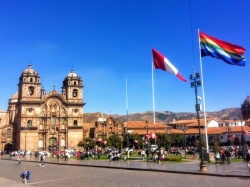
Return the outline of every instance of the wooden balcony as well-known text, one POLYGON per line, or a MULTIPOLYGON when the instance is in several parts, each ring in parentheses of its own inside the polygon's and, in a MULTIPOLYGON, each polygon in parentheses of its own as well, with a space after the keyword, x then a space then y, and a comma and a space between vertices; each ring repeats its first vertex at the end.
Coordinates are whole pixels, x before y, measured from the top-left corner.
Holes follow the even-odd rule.
POLYGON ((21 130, 24 131, 34 130, 38 130, 38 127, 21 127, 21 130))
POLYGON ((68 129, 82 129, 84 127, 80 126, 68 126, 68 129))

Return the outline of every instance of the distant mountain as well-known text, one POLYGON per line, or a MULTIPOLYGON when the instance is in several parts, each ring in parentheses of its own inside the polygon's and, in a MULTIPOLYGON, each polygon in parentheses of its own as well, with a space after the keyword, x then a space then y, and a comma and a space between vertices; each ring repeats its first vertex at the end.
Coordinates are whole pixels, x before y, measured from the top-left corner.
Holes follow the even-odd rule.
MULTIPOLYGON (((174 120, 172 119, 179 120, 195 118, 197 118, 196 113, 184 112, 175 113, 173 112, 168 111, 164 111, 162 112, 155 112, 156 123, 157 122, 165 124, 170 122, 174 120)), ((207 118, 212 117, 216 118, 217 117, 223 120, 235 119, 239 119, 239 117, 238 117, 241 113, 241 109, 239 108, 228 108, 219 111, 211 112, 206 112, 207 116, 206 115, 207 118)), ((151 111, 146 111, 148 112, 137 113, 133 113, 128 115, 128 120, 131 121, 144 121, 148 120, 149 121, 153 121, 153 112, 151 111)), ((84 122, 90 122, 88 123, 95 122, 100 117, 100 113, 85 113, 84 116, 84 122)), ((127 116, 125 115, 120 115, 112 114, 112 118, 113 117, 118 120, 118 121, 123 122, 127 121, 127 116)), ((200 112, 200 117, 203 118, 203 112, 200 112)), ((104 118, 109 116, 107 114, 103 114, 104 118)))

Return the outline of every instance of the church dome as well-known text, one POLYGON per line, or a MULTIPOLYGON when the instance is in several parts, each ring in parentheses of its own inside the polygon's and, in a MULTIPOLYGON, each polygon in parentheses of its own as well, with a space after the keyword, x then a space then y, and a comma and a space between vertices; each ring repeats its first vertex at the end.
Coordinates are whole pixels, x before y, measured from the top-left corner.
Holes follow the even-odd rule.
POLYGON ((106 119, 104 118, 102 113, 101 112, 100 116, 97 121, 98 122, 103 123, 101 122, 106 122, 106 119))
POLYGON ((246 105, 250 105, 250 97, 248 95, 243 104, 246 105))
POLYGON ((77 73, 76 74, 72 68, 71 72, 66 76, 68 77, 72 77, 76 78, 79 77, 77 73))
POLYGON ((23 71, 23 74, 36 74, 34 75, 38 74, 32 67, 32 65, 28 65, 28 68, 23 71))

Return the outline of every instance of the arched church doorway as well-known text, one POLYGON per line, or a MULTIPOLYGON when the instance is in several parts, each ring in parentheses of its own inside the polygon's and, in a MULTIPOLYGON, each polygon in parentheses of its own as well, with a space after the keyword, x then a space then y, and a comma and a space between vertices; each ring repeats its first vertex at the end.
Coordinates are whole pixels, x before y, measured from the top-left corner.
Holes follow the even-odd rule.
POLYGON ((10 154, 9 153, 12 149, 12 144, 8 143, 6 145, 5 143, 4 149, 4 153, 10 154))
POLYGON ((53 137, 49 139, 49 151, 52 152, 56 150, 57 146, 57 139, 53 137))

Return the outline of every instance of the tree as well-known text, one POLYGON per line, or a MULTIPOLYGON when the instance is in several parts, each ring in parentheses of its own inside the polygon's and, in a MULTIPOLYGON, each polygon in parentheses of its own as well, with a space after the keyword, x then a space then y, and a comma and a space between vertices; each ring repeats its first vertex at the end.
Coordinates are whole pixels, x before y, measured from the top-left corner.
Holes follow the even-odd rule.
POLYGON ((109 135, 108 141, 109 139, 109 145, 112 146, 116 147, 117 148, 121 148, 122 143, 122 139, 118 136, 114 134, 110 136, 109 135))
POLYGON ((82 142, 81 140, 77 145, 79 147, 86 148, 84 149, 93 148, 95 144, 95 141, 91 138, 84 138, 82 142))

